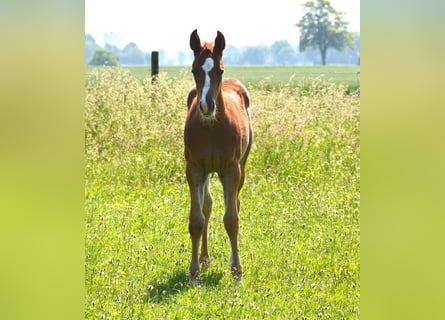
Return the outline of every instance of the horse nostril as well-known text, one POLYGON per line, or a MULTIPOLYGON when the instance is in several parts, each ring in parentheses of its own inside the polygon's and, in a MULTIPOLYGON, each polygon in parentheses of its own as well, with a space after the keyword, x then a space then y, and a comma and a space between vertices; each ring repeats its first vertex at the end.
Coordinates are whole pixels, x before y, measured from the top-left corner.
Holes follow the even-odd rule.
POLYGON ((212 115, 215 109, 215 103, 213 100, 209 100, 211 101, 203 102, 201 101, 199 104, 200 111, 201 111, 203 115, 208 116, 212 115))
POLYGON ((209 113, 213 113, 214 109, 215 109, 215 105, 214 102, 211 102, 209 105, 209 113))
POLYGON ((209 110, 210 114, 211 113, 214 111, 215 107, 215 101, 211 98, 207 98, 206 100, 209 110))
POLYGON ((208 108, 207 104, 203 104, 201 101, 199 104, 200 109, 203 114, 207 114, 208 112, 208 108))

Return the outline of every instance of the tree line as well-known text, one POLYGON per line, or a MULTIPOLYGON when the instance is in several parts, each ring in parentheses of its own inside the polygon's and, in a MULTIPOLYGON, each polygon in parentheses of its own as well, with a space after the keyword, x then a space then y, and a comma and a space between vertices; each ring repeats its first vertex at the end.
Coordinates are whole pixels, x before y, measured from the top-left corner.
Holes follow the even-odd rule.
MULTIPOLYGON (((344 21, 343 17, 344 13, 336 11, 327 0, 313 0, 302 4, 305 14, 295 26, 300 29, 299 46, 293 46, 286 40, 278 40, 271 46, 261 45, 238 48, 233 46, 228 46, 224 53, 224 62, 229 65, 282 65, 339 64, 360 64, 360 33, 351 33, 347 31, 348 22, 344 21)), ((85 54, 86 63, 94 65, 101 65, 105 64, 112 65, 150 65, 150 54, 140 50, 135 43, 131 43, 120 49, 106 41, 105 48, 100 48, 91 35, 86 35, 85 54)), ((164 65, 183 65, 192 63, 193 57, 191 52, 178 52, 175 58, 169 58, 164 50, 159 51, 159 64, 164 65)))
MULTIPOLYGON (((264 45, 237 47, 229 45, 224 52, 224 63, 227 65, 318 65, 323 63, 318 49, 308 48, 301 53, 298 46, 290 44, 287 40, 279 40, 269 46, 264 45)), ((151 52, 144 52, 134 43, 130 43, 121 48, 106 42, 104 47, 99 46, 96 41, 90 34, 85 35, 85 63, 98 65, 107 64, 102 62, 113 56, 118 58, 118 64, 123 65, 147 66, 151 64, 151 52), (91 60, 98 49, 98 55, 104 55, 107 57, 96 63, 91 60)), ((354 49, 338 50, 331 50, 327 52, 326 60, 328 64, 337 64, 354 65, 358 64, 360 55, 360 33, 354 33, 354 49)), ((193 60, 193 53, 180 51, 173 54, 162 49, 159 52, 159 63, 164 66, 175 65, 189 65, 193 60)), ((110 65, 115 64, 108 60, 110 65)))

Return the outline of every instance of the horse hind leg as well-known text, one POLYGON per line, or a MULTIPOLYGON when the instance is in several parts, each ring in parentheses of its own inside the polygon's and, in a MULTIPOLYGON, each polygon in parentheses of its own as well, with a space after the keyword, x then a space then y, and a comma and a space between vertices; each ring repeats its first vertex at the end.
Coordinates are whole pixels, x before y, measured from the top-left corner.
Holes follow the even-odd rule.
POLYGON ((237 206, 238 214, 240 211, 240 205, 239 194, 244 184, 245 178, 245 161, 244 163, 240 163, 240 181, 238 189, 237 198, 237 206))
POLYGON ((212 212, 212 208, 213 200, 210 191, 210 174, 206 180, 204 188, 204 197, 202 210, 204 215, 205 219, 204 225, 202 233, 202 239, 201 252, 199 260, 201 267, 203 271, 207 270, 210 265, 210 257, 208 251, 208 230, 209 220, 212 212))
POLYGON ((226 211, 224 217, 224 222, 225 228, 230 240, 231 246, 230 262, 232 275, 234 276, 236 283, 240 284, 242 280, 242 268, 239 255, 238 248, 239 218, 239 201, 238 197, 241 178, 241 171, 238 163, 234 163, 224 173, 221 178, 223 186, 226 211))
MULTIPOLYGON (((245 168, 248 156, 249 156, 250 151, 252 144, 252 137, 253 135, 252 128, 250 128, 249 137, 249 142, 245 153, 241 159, 239 164, 240 170, 240 180, 238 190, 238 195, 237 206, 238 212, 240 211, 240 207, 239 194, 244 184, 245 178, 245 168)), ((250 115, 249 118, 250 120, 250 115)))

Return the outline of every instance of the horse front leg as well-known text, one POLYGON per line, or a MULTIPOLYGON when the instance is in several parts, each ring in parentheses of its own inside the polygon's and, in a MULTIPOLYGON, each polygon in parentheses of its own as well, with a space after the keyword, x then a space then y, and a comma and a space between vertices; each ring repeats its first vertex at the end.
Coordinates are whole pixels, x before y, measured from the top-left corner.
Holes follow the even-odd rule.
POLYGON ((210 176, 211 175, 207 176, 204 188, 204 197, 202 210, 205 217, 204 228, 203 227, 202 238, 201 253, 199 259, 199 261, 204 271, 210 266, 210 257, 208 251, 208 228, 210 216, 211 216, 213 200, 210 191, 210 176))
POLYGON ((221 176, 221 181, 223 185, 225 206, 226 211, 223 219, 226 231, 229 237, 231 245, 231 252, 230 259, 231 271, 237 283, 241 283, 242 279, 242 268, 239 256, 238 244, 239 222, 239 201, 238 197, 241 180, 241 172, 239 162, 234 162, 227 168, 221 176))
POLYGON ((199 169, 192 163, 187 163, 186 171, 186 175, 189 186, 191 200, 191 204, 189 218, 189 231, 192 243, 192 253, 189 271, 190 275, 190 283, 192 284, 196 283, 198 277, 200 272, 198 256, 199 245, 205 222, 205 218, 202 210, 204 195, 204 189, 205 179, 199 169))

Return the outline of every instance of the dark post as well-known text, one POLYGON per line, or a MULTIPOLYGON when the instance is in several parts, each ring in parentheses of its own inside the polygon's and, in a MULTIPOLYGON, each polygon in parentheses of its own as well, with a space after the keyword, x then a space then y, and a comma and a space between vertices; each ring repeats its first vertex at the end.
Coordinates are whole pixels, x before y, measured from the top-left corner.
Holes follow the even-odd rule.
POLYGON ((151 70, 152 82, 154 82, 158 73, 159 73, 159 52, 157 51, 152 51, 151 56, 151 70))

